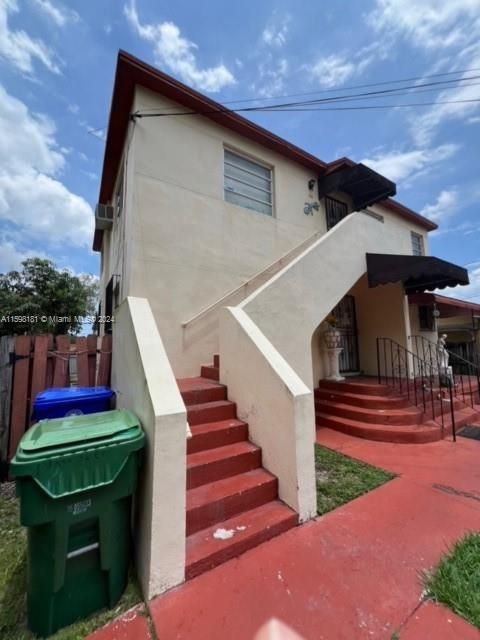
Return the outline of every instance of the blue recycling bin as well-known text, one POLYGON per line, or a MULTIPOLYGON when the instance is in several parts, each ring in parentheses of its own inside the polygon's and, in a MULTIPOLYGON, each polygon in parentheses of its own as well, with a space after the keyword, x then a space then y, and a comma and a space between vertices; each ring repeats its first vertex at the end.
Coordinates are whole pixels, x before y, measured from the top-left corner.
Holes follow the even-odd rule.
POLYGON ((58 388, 48 389, 38 394, 33 404, 32 421, 38 421, 44 419, 58 418, 72 415, 89 414, 105 411, 109 411, 112 407, 114 393, 109 387, 68 387, 64 388, 58 388))

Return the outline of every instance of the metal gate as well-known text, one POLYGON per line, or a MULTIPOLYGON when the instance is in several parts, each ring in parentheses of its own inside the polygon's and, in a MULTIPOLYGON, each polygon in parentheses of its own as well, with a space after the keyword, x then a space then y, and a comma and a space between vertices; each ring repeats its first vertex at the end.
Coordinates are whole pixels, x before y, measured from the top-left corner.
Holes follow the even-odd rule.
POLYGON ((332 313, 335 316, 337 323, 336 329, 341 333, 341 346, 343 350, 340 355, 340 371, 344 373, 353 372, 358 372, 360 369, 358 347, 358 338, 354 296, 346 295, 334 309, 332 313))

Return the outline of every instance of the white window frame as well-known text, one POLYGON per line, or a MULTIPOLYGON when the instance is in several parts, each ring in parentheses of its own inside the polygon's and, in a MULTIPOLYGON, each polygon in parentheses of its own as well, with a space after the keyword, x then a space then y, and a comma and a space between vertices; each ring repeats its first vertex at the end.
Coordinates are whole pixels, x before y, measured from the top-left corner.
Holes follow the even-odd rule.
POLYGON ((413 231, 410 231, 411 239, 412 255, 417 256, 425 256, 425 248, 423 235, 413 231), (415 245, 418 241, 418 247, 415 245))
POLYGON ((274 186, 274 171, 272 166, 233 148, 224 146, 223 161, 223 184, 224 200, 230 204, 240 207, 248 211, 252 211, 271 218, 275 217, 274 186), (227 152, 231 154, 247 161, 269 171, 271 178, 266 178, 240 166, 236 167, 247 174, 250 174, 256 177, 270 182, 270 190, 258 186, 247 181, 242 181, 241 179, 227 175, 227 166, 236 166, 232 163, 227 161, 226 156, 227 152), (227 189, 225 183, 225 177, 247 186, 264 192, 270 196, 270 202, 267 200, 258 200, 252 196, 247 195, 227 189), (253 207, 247 207, 227 199, 227 193, 236 193, 243 198, 252 202, 257 202, 262 205, 270 207, 270 214, 253 207))

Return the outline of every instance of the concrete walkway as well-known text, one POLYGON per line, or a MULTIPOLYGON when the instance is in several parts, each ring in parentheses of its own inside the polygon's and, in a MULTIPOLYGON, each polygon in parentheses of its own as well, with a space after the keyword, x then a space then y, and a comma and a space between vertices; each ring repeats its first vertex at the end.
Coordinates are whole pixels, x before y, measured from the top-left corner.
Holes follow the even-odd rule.
MULTIPOLYGON (((446 441, 422 445, 404 445, 369 442, 322 428, 317 439, 323 445, 399 474, 398 478, 323 517, 288 532, 152 601, 149 607, 154 632, 159 640, 213 640, 220 638, 251 640, 256 630, 270 617, 280 618, 308 640, 399 638, 403 640, 425 640, 480 639, 480 633, 448 610, 422 600, 421 573, 432 568, 449 545, 469 530, 480 530, 480 442, 459 438, 456 444, 446 441)), ((138 626, 128 635, 128 625, 123 630, 125 639, 149 637, 138 635, 138 626)), ((102 634, 101 640, 116 636, 102 634)))

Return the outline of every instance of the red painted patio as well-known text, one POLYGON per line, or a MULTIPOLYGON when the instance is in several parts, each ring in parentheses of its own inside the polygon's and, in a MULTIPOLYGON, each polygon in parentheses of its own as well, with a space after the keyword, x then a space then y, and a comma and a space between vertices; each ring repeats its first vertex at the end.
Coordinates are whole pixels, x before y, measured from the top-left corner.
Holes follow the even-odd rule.
MULTIPOLYGON (((456 444, 448 440, 422 445, 403 445, 366 441, 323 428, 317 435, 320 444, 400 474, 397 478, 376 490, 316 520, 294 529, 194 579, 151 602, 149 608, 157 638, 170 640, 230 638, 234 640, 251 640, 258 628, 270 617, 280 618, 308 640, 380 638, 390 640, 395 631, 402 640, 436 639, 443 640, 480 638, 480 633, 448 610, 430 603, 422 603, 421 573, 435 565, 448 545, 470 530, 480 528, 480 442, 459 438, 456 444)), ((132 628, 132 633, 124 638, 148 638, 132 628)))

